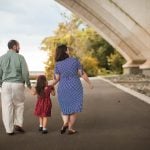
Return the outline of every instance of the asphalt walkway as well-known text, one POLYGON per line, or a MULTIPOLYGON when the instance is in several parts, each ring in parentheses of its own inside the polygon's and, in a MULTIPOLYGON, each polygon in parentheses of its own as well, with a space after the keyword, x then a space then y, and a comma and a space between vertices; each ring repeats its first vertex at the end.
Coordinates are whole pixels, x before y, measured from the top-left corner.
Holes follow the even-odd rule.
POLYGON ((24 118, 24 128, 27 132, 24 134, 17 134, 11 137, 5 134, 0 111, 0 150, 150 150, 150 105, 140 100, 139 99, 120 90, 106 82, 99 79, 93 79, 92 81, 95 87, 93 90, 88 89, 84 82, 83 84, 84 88, 84 108, 83 112, 79 114, 77 123, 75 127, 80 132, 75 135, 60 135, 59 130, 62 124, 60 113, 56 97, 53 98, 52 116, 49 120, 48 125, 49 132, 47 135, 43 135, 37 131, 38 125, 37 118, 33 114, 34 106, 36 101, 36 97, 32 96, 28 93, 26 93, 25 111, 24 118))

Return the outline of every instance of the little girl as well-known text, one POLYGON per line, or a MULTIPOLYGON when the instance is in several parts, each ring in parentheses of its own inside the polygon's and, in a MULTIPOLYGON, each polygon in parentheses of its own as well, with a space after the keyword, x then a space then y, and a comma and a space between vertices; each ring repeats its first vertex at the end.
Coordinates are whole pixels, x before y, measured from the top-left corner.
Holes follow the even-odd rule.
POLYGON ((39 131, 42 131, 43 135, 44 134, 48 133, 48 131, 46 127, 47 125, 48 117, 52 116, 51 115, 51 111, 52 105, 51 101, 50 94, 54 96, 55 94, 55 90, 53 86, 49 85, 48 84, 46 77, 44 75, 40 75, 37 80, 37 83, 35 89, 33 89, 32 94, 37 94, 37 102, 35 107, 34 114, 39 117, 39 131))

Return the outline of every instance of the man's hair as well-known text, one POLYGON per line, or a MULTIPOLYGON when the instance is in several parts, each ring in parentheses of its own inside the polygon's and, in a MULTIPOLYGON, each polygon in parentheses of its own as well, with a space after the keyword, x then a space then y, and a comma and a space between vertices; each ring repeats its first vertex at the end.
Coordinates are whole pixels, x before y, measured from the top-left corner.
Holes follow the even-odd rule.
POLYGON ((15 44, 17 47, 18 43, 16 40, 10 40, 8 43, 8 48, 11 49, 12 49, 15 44))

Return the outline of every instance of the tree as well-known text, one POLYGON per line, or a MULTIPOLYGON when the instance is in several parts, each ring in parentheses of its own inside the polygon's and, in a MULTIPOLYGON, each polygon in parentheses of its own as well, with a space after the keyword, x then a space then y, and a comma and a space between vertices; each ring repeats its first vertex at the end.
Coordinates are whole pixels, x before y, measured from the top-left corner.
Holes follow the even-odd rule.
POLYGON ((46 74, 49 79, 53 77, 53 72, 55 63, 54 58, 56 46, 59 44, 67 44, 67 46, 72 47, 74 50, 74 55, 78 58, 79 58, 83 65, 85 70, 87 71, 90 76, 94 76, 98 74, 98 69, 103 68, 110 70, 110 65, 112 69, 111 60, 110 60, 108 64, 108 57, 112 54, 114 53, 115 49, 108 43, 97 33, 90 27, 82 22, 79 18, 74 15, 69 16, 71 17, 64 17, 67 19, 63 22, 59 23, 58 27, 54 33, 54 35, 46 38, 42 41, 42 49, 48 52, 48 59, 45 63, 45 66, 46 74))
MULTIPOLYGON (((86 27, 82 22, 80 19, 73 15, 69 18, 71 19, 66 18, 68 19, 64 22, 61 22, 58 26, 57 30, 54 32, 54 36, 49 37, 45 38, 42 42, 42 50, 44 50, 48 52, 49 59, 45 62, 45 64, 46 75, 50 80, 53 76, 54 62, 55 64, 54 58, 56 46, 59 44, 66 44, 74 49, 76 57, 82 59, 86 52, 86 41, 89 36, 85 29, 86 27)), ((88 57, 90 57, 89 55, 88 57)))
POLYGON ((110 69, 107 59, 108 55, 109 57, 113 52, 114 54, 115 49, 107 42, 97 33, 93 30, 90 31, 92 32, 90 37, 88 38, 87 43, 88 43, 87 46, 87 50, 90 51, 93 57, 97 58, 97 59, 99 62, 98 66, 100 67, 98 68, 104 68, 109 70, 110 69))
POLYGON ((125 60, 116 50, 113 55, 112 53, 108 58, 108 61, 110 66, 110 70, 114 71, 113 72, 121 74, 123 71, 122 66, 125 62, 125 60))
POLYGON ((47 37, 49 38, 45 38, 42 42, 42 50, 47 51, 48 55, 48 58, 46 62, 45 63, 45 73, 48 79, 52 79, 54 74, 54 67, 55 59, 54 61, 55 50, 57 43, 59 39, 58 39, 55 37, 47 37))
POLYGON ((90 55, 88 56, 83 57, 81 63, 82 61, 83 67, 83 68, 88 75, 89 76, 96 76, 98 73, 98 63, 97 59, 92 57, 90 55))

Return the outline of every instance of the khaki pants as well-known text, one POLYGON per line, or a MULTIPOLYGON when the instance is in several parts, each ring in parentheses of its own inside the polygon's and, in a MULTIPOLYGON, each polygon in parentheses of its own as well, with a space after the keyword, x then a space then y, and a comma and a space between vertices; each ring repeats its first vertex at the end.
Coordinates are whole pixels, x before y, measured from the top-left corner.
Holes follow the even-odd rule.
POLYGON ((24 104, 25 97, 24 92, 24 84, 22 83, 18 83, 4 82, 2 85, 1 97, 2 105, 2 117, 5 128, 7 133, 12 133, 14 129, 14 125, 18 125, 22 127, 23 123, 23 120, 24 104))

